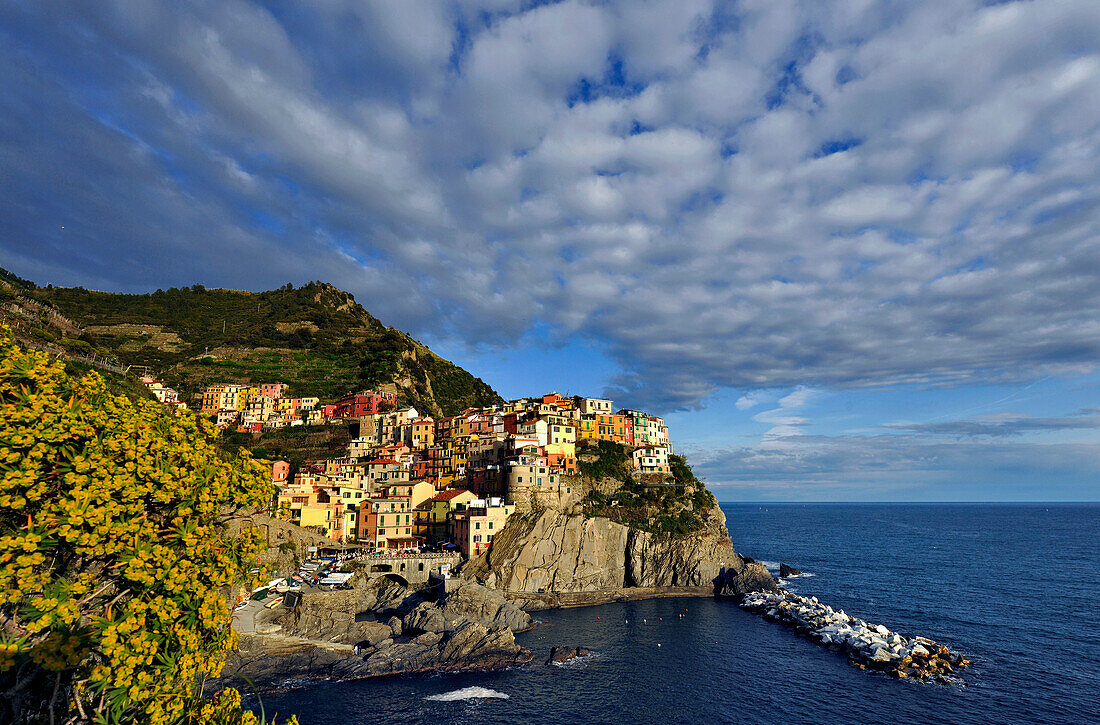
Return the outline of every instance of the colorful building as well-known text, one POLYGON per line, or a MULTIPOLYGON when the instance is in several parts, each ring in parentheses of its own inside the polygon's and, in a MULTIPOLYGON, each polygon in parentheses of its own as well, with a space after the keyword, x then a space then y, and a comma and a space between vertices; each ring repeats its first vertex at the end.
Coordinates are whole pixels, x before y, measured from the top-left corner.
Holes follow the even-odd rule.
POLYGON ((396 395, 392 393, 369 390, 365 390, 354 393, 350 393, 341 398, 335 405, 334 417, 341 418, 357 418, 390 410, 396 407, 396 395))
POLYGON ((667 446, 646 446, 635 449, 632 454, 634 470, 640 473, 669 473, 670 469, 668 457, 670 452, 667 446))
POLYGON ((454 513, 463 510, 477 498, 473 492, 461 489, 448 489, 415 507, 415 523, 414 534, 425 539, 429 544, 449 540, 451 520, 454 513))
POLYGON ((504 526, 509 515, 515 511, 515 506, 501 504, 500 499, 476 499, 463 511, 455 511, 452 520, 452 539, 467 556, 477 556, 488 550, 494 537, 504 526))

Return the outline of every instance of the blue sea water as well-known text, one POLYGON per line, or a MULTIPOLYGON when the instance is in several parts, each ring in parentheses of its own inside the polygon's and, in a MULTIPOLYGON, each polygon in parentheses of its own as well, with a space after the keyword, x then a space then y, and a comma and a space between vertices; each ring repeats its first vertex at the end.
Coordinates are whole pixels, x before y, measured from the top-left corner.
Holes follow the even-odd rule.
POLYGON ((736 550, 775 565, 784 561, 812 575, 789 580, 787 587, 899 632, 929 636, 974 660, 961 687, 891 679, 851 668, 844 658, 723 601, 711 599, 662 599, 537 613, 544 625, 517 637, 541 656, 529 665, 502 672, 399 677, 351 682, 327 682, 263 697, 265 712, 297 713, 303 725, 366 723, 631 723, 635 722, 826 723, 1100 723, 1100 505, 1032 505, 722 504, 736 550), (561 667, 541 664, 554 645, 585 646, 595 654, 561 667))

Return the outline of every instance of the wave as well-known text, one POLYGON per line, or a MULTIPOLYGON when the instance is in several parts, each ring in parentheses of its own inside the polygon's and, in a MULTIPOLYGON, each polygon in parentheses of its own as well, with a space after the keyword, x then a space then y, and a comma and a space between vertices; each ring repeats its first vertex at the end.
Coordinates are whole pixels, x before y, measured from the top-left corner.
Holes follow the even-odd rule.
POLYGON ((425 700, 448 702, 482 698, 490 698, 509 699, 509 695, 487 688, 472 686, 441 694, 427 696, 425 700))

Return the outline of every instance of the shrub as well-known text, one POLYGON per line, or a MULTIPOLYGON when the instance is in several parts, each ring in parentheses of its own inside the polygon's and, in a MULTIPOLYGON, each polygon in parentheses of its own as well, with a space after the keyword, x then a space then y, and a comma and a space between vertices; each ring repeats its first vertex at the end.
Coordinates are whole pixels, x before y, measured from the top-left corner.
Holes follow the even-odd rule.
POLYGON ((94 371, 76 379, 43 353, 23 350, 0 328, 0 623, 0 688, 5 710, 0 719, 84 722, 235 723, 257 722, 252 714, 240 708, 239 694, 228 689, 212 703, 202 702, 203 679, 220 673, 227 651, 236 645, 224 588, 240 583, 263 549, 262 534, 253 528, 232 539, 225 535, 224 522, 237 510, 266 505, 273 491, 266 470, 244 453, 227 459, 215 446, 213 429, 192 416, 173 417, 152 401, 112 394, 94 371))

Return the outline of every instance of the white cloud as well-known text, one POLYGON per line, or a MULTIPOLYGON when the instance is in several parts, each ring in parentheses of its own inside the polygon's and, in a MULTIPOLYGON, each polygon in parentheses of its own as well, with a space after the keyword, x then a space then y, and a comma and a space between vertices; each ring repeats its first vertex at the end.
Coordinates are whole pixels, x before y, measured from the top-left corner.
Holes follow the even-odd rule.
MULTIPOLYGON (((1 56, 0 90, 12 102, 0 212, 17 233, 0 244, 23 260, 31 243, 62 281, 164 286, 164 269, 196 275, 198 260, 241 257, 237 285, 280 285, 288 275, 332 279, 393 325, 479 344, 510 344, 536 325, 598 341, 623 367, 614 389, 627 403, 669 408, 697 405, 715 390, 1012 380, 1086 368, 1100 357, 1100 121, 1100 5, 1083 0, 1049 3, 742 2, 560 3, 528 8, 520 3, 388 4, 329 0, 301 9, 235 0, 200 6, 120 2, 58 11, 30 5, 0 10, 0 21, 23 40, 1 56), (41 219, 57 215, 48 178, 95 178, 99 187, 70 194, 67 238, 43 238, 41 219), (86 260, 150 244, 163 253, 133 256, 116 270, 90 268, 86 260), (21 122, 21 107, 52 123, 21 122), (37 169, 26 150, 47 148, 37 169)), ((779 438, 805 429, 794 405, 764 413, 779 438)))
POLYGON ((757 395, 752 393, 748 393, 739 397, 735 404, 736 409, 741 410, 747 410, 758 405, 760 401, 757 395))

